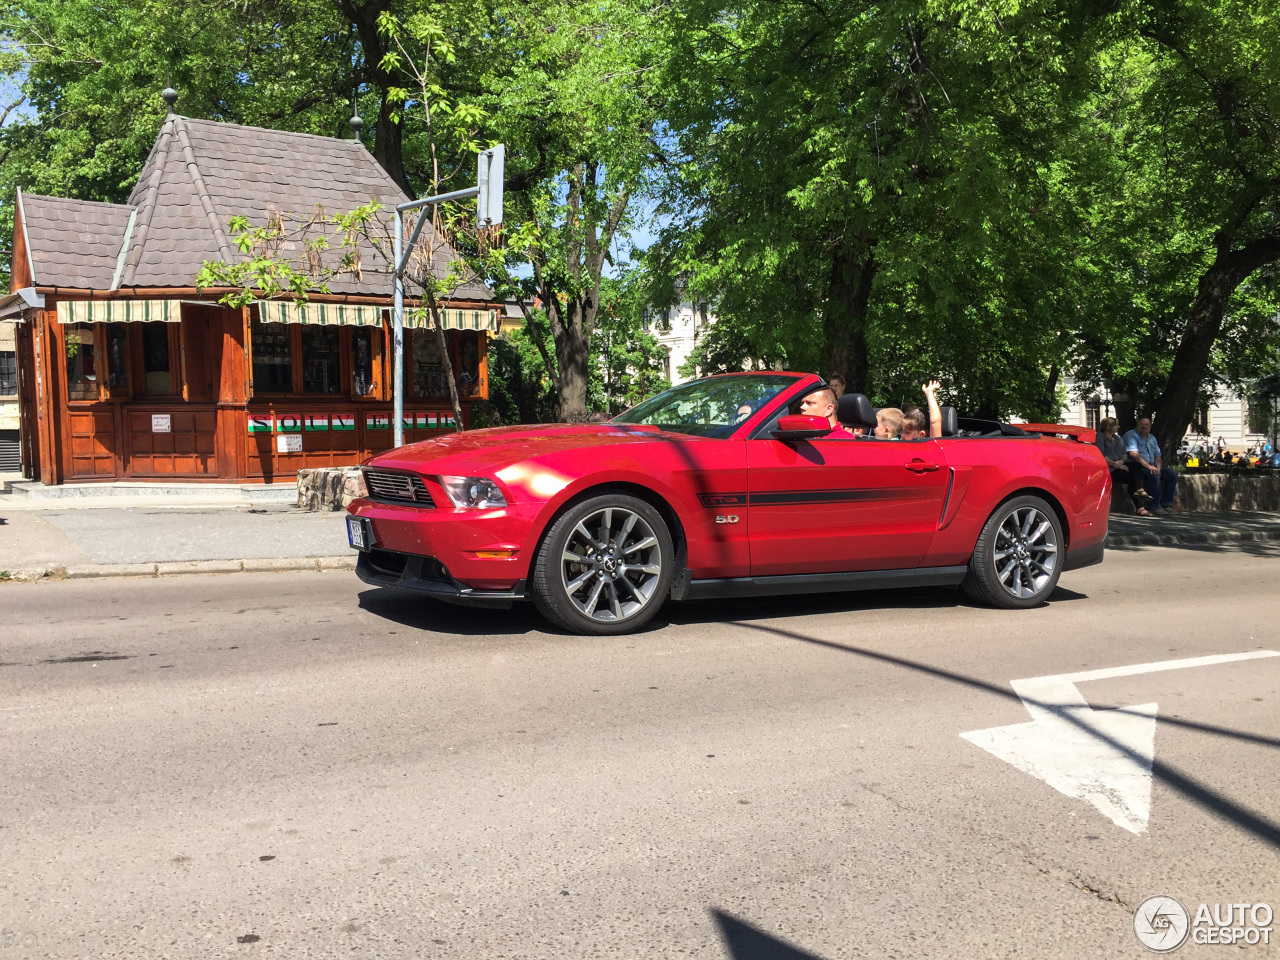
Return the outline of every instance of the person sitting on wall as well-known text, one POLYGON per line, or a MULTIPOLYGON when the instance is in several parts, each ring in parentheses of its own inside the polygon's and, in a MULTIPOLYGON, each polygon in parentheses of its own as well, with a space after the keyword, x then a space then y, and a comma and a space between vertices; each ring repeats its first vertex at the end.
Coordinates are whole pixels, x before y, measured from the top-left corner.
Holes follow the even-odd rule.
POLYGON ((1151 435, 1151 421, 1149 417, 1143 417, 1138 420, 1137 427, 1125 434, 1124 441, 1130 471, 1135 483, 1141 485, 1152 498, 1155 505, 1151 511, 1157 515, 1163 515, 1172 508, 1177 481, 1176 472, 1164 466, 1161 450, 1155 437, 1151 435))
POLYGON ((827 419, 833 428, 830 434, 825 435, 822 439, 854 439, 855 435, 842 426, 836 416, 836 398, 834 392, 829 388, 814 391, 802 399, 800 406, 800 414, 807 416, 821 417, 827 419))
POLYGON ((1099 423, 1095 442, 1106 461, 1114 485, 1126 487, 1138 516, 1152 516, 1151 512, 1146 509, 1146 501, 1150 501, 1150 495, 1135 478, 1130 468, 1124 440, 1120 436, 1118 430, 1118 420, 1113 417, 1106 417, 1099 423))

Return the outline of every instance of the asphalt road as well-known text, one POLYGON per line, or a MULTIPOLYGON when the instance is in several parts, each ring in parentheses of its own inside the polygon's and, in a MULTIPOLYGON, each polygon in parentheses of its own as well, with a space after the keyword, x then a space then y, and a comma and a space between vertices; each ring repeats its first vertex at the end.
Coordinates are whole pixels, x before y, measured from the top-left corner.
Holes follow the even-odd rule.
MULTIPOLYGON (((1077 683, 1093 709, 1159 703, 1149 825, 1138 835, 961 737, 964 732, 1030 722, 1011 680, 1280 647, 1280 555, 1275 544, 1238 547, 1113 551, 1104 565, 1068 574, 1052 603, 1031 612, 1001 612, 968 605, 948 590, 678 606, 640 636, 596 640, 550 633, 532 611, 470 612, 367 589, 346 572, 0 585, 0 957, 113 958, 189 957, 834 958, 1143 957, 1132 916, 1145 897, 1166 893, 1188 905, 1267 902, 1280 911, 1280 657, 1077 683)), ((1184 945, 1176 956, 1280 956, 1271 946, 1184 945)))

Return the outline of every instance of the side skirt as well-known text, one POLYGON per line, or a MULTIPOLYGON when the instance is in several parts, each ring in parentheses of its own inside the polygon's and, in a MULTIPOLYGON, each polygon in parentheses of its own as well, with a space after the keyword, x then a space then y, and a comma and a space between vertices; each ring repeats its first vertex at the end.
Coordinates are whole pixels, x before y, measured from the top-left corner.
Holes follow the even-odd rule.
POLYGON ((745 597, 939 586, 958 586, 966 575, 968 567, 955 566, 818 574, 695 580, 689 581, 686 589, 678 599, 704 599, 745 597))

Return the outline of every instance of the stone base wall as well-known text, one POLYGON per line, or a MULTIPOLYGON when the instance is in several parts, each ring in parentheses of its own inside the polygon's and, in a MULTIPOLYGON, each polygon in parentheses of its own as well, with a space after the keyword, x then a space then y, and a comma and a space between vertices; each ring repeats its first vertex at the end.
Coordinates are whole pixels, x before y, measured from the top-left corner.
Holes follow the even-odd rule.
POLYGON ((367 495, 362 473, 359 467, 336 467, 332 468, 302 469, 297 472, 297 507, 313 512, 342 510, 355 499, 367 495))
MULTIPOLYGON (((1251 475, 1239 475, 1198 473, 1179 475, 1174 509, 1190 512, 1264 511, 1280 511, 1280 474, 1270 473, 1251 475)), ((1117 485, 1113 490, 1111 513, 1133 513, 1134 509, 1131 503, 1125 486, 1117 485)))

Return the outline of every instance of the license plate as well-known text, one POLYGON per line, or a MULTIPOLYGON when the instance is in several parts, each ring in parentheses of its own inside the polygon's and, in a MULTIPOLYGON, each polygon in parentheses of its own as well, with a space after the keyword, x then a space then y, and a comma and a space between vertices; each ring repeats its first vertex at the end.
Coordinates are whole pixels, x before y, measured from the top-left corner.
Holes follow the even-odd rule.
POLYGON ((361 518, 348 516, 346 520, 349 544, 353 548, 364 551, 370 548, 372 539, 371 531, 367 522, 361 518))

